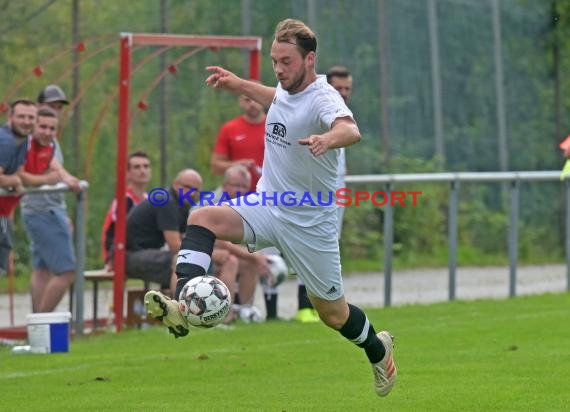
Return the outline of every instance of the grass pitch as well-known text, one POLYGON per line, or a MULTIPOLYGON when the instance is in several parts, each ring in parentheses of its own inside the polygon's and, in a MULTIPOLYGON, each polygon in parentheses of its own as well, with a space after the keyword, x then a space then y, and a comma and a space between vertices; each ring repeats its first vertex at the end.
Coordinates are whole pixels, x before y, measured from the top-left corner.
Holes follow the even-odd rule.
POLYGON ((570 404, 570 294, 560 294, 518 298, 501 301, 490 300, 366 310, 376 328, 389 329, 396 337, 395 359, 399 372, 398 382, 388 398, 378 398, 373 391, 371 369, 361 350, 321 324, 299 324, 291 322, 277 322, 249 325, 239 324, 228 330, 196 330, 187 337, 175 340, 160 327, 72 340, 70 353, 49 355, 11 354, 8 348, 0 347, 0 373, 1 411, 165 411, 170 410, 239 411, 567 411, 570 404))

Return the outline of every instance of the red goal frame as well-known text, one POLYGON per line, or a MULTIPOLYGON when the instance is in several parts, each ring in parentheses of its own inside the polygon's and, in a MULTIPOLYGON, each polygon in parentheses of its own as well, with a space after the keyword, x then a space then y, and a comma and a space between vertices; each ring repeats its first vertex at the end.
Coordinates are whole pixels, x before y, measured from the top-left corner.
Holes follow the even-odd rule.
POLYGON ((115 227, 113 301, 114 312, 117 332, 122 331, 124 320, 125 252, 126 248, 126 167, 128 155, 128 148, 130 124, 129 106, 131 87, 131 63, 133 46, 163 46, 204 47, 213 49, 234 48, 249 50, 249 74, 251 79, 260 80, 260 54, 262 42, 262 38, 257 36, 212 36, 134 33, 120 33, 119 93, 118 112, 117 147, 116 180, 117 218, 115 227))

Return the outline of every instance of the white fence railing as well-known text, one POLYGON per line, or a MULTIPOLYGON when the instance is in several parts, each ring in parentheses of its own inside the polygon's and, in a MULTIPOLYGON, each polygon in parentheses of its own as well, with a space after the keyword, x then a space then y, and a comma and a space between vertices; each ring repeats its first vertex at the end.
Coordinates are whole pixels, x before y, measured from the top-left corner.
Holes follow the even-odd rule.
MULTIPOLYGON (((495 182, 508 184, 510 195, 508 246, 509 262, 509 296, 516 296, 518 245, 519 191, 521 182, 542 181, 558 181, 565 191, 566 207, 565 212, 565 247, 567 282, 567 290, 570 290, 570 180, 561 181, 559 171, 523 171, 519 172, 468 172, 446 173, 403 174, 346 176, 346 184, 356 185, 366 183, 375 183, 384 184, 384 192, 388 194, 393 191, 396 184, 400 186, 411 183, 430 183, 437 182, 449 184, 448 233, 449 255, 448 261, 449 279, 448 295, 450 300, 456 299, 457 244, 457 234, 458 196, 460 189, 460 183, 470 183, 495 182)), ((386 306, 390 306, 392 294, 392 272, 394 229, 394 207, 388 201, 384 206, 384 220, 383 224, 384 242, 384 300, 386 306)))

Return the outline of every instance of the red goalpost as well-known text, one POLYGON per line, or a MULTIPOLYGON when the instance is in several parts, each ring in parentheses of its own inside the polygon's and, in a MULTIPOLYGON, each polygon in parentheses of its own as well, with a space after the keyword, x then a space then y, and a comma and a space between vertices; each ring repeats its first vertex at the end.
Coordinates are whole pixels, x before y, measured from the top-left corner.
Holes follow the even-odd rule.
POLYGON ((260 54, 262 41, 261 37, 253 36, 213 36, 158 34, 130 33, 121 33, 120 38, 119 92, 118 113, 117 146, 116 181, 117 219, 115 227, 113 301, 113 305, 117 332, 122 330, 124 322, 124 286, 126 278, 125 272, 126 230, 126 168, 128 153, 130 122, 129 108, 131 87, 131 63, 133 46, 164 46, 203 47, 213 49, 231 48, 249 50, 249 75, 251 79, 260 80, 260 54))

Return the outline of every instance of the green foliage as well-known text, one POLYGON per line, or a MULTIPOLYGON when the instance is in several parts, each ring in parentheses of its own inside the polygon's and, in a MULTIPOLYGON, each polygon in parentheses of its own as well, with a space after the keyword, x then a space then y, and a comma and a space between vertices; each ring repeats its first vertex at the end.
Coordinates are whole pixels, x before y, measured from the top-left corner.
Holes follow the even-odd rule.
POLYGON ((462 216, 460 220, 461 228, 462 233, 466 233, 461 237, 465 245, 475 247, 485 254, 504 254, 507 250, 508 216, 503 212, 498 212, 481 208, 481 204, 467 204, 463 203, 460 212, 462 216))
MULTIPOLYGON (((406 197, 406 206, 394 205, 394 251, 397 266, 404 267, 428 265, 442 266, 448 263, 448 221, 450 188, 446 183, 398 184, 392 190, 407 192, 422 192, 417 197, 417 206, 412 206, 411 197, 406 197)), ((463 265, 503 263, 508 255, 508 235, 510 227, 510 210, 507 202, 503 198, 503 187, 498 184, 475 184, 465 183, 459 187, 458 228, 458 263, 463 265)), ((553 261, 560 261, 563 257, 562 233, 558 230, 557 223, 561 217, 551 213, 546 217, 536 215, 535 210, 549 210, 556 201, 554 185, 532 186, 528 183, 520 188, 520 214, 518 224, 518 257, 523 263, 553 261), (537 221, 544 222, 547 217, 550 225, 538 226, 537 221)), ((368 201, 356 207, 352 206, 346 208, 341 246, 345 260, 362 260, 368 262, 364 267, 378 270, 383 254, 383 208, 375 206, 368 201)), ((439 158, 428 161, 398 156, 393 159, 390 173, 433 173, 441 171, 439 158)), ((369 184, 356 185, 351 189, 371 192, 387 189, 369 184)), ((349 263, 348 267, 363 267, 349 263)), ((556 191, 561 191, 558 183, 556 191)))
POLYGON ((374 259, 378 259, 382 251, 382 214, 381 210, 370 203, 366 202, 358 206, 349 206, 345 207, 341 244, 341 250, 346 259, 357 260, 374 259), (367 231, 362 229, 367 227, 367 231))
MULTIPOLYGON (((446 225, 447 190, 443 184, 410 184, 393 187, 392 192, 405 192, 404 204, 394 203, 394 251, 398 257, 407 260, 411 254, 423 256, 433 254, 446 244, 447 235, 445 231, 446 225), (416 195, 417 205, 412 205, 413 197, 407 192, 421 192, 416 195)), ((383 207, 376 206, 369 202, 365 202, 357 206, 347 207, 345 217, 341 247, 347 259, 378 259, 383 252, 382 244, 383 236, 383 207)), ((390 171, 396 173, 408 172, 412 170, 416 173, 437 171, 437 160, 426 162, 419 159, 409 159, 399 156, 394 159, 390 171)), ((378 191, 387 192, 387 188, 366 183, 351 190, 362 190, 371 193, 378 191)))

